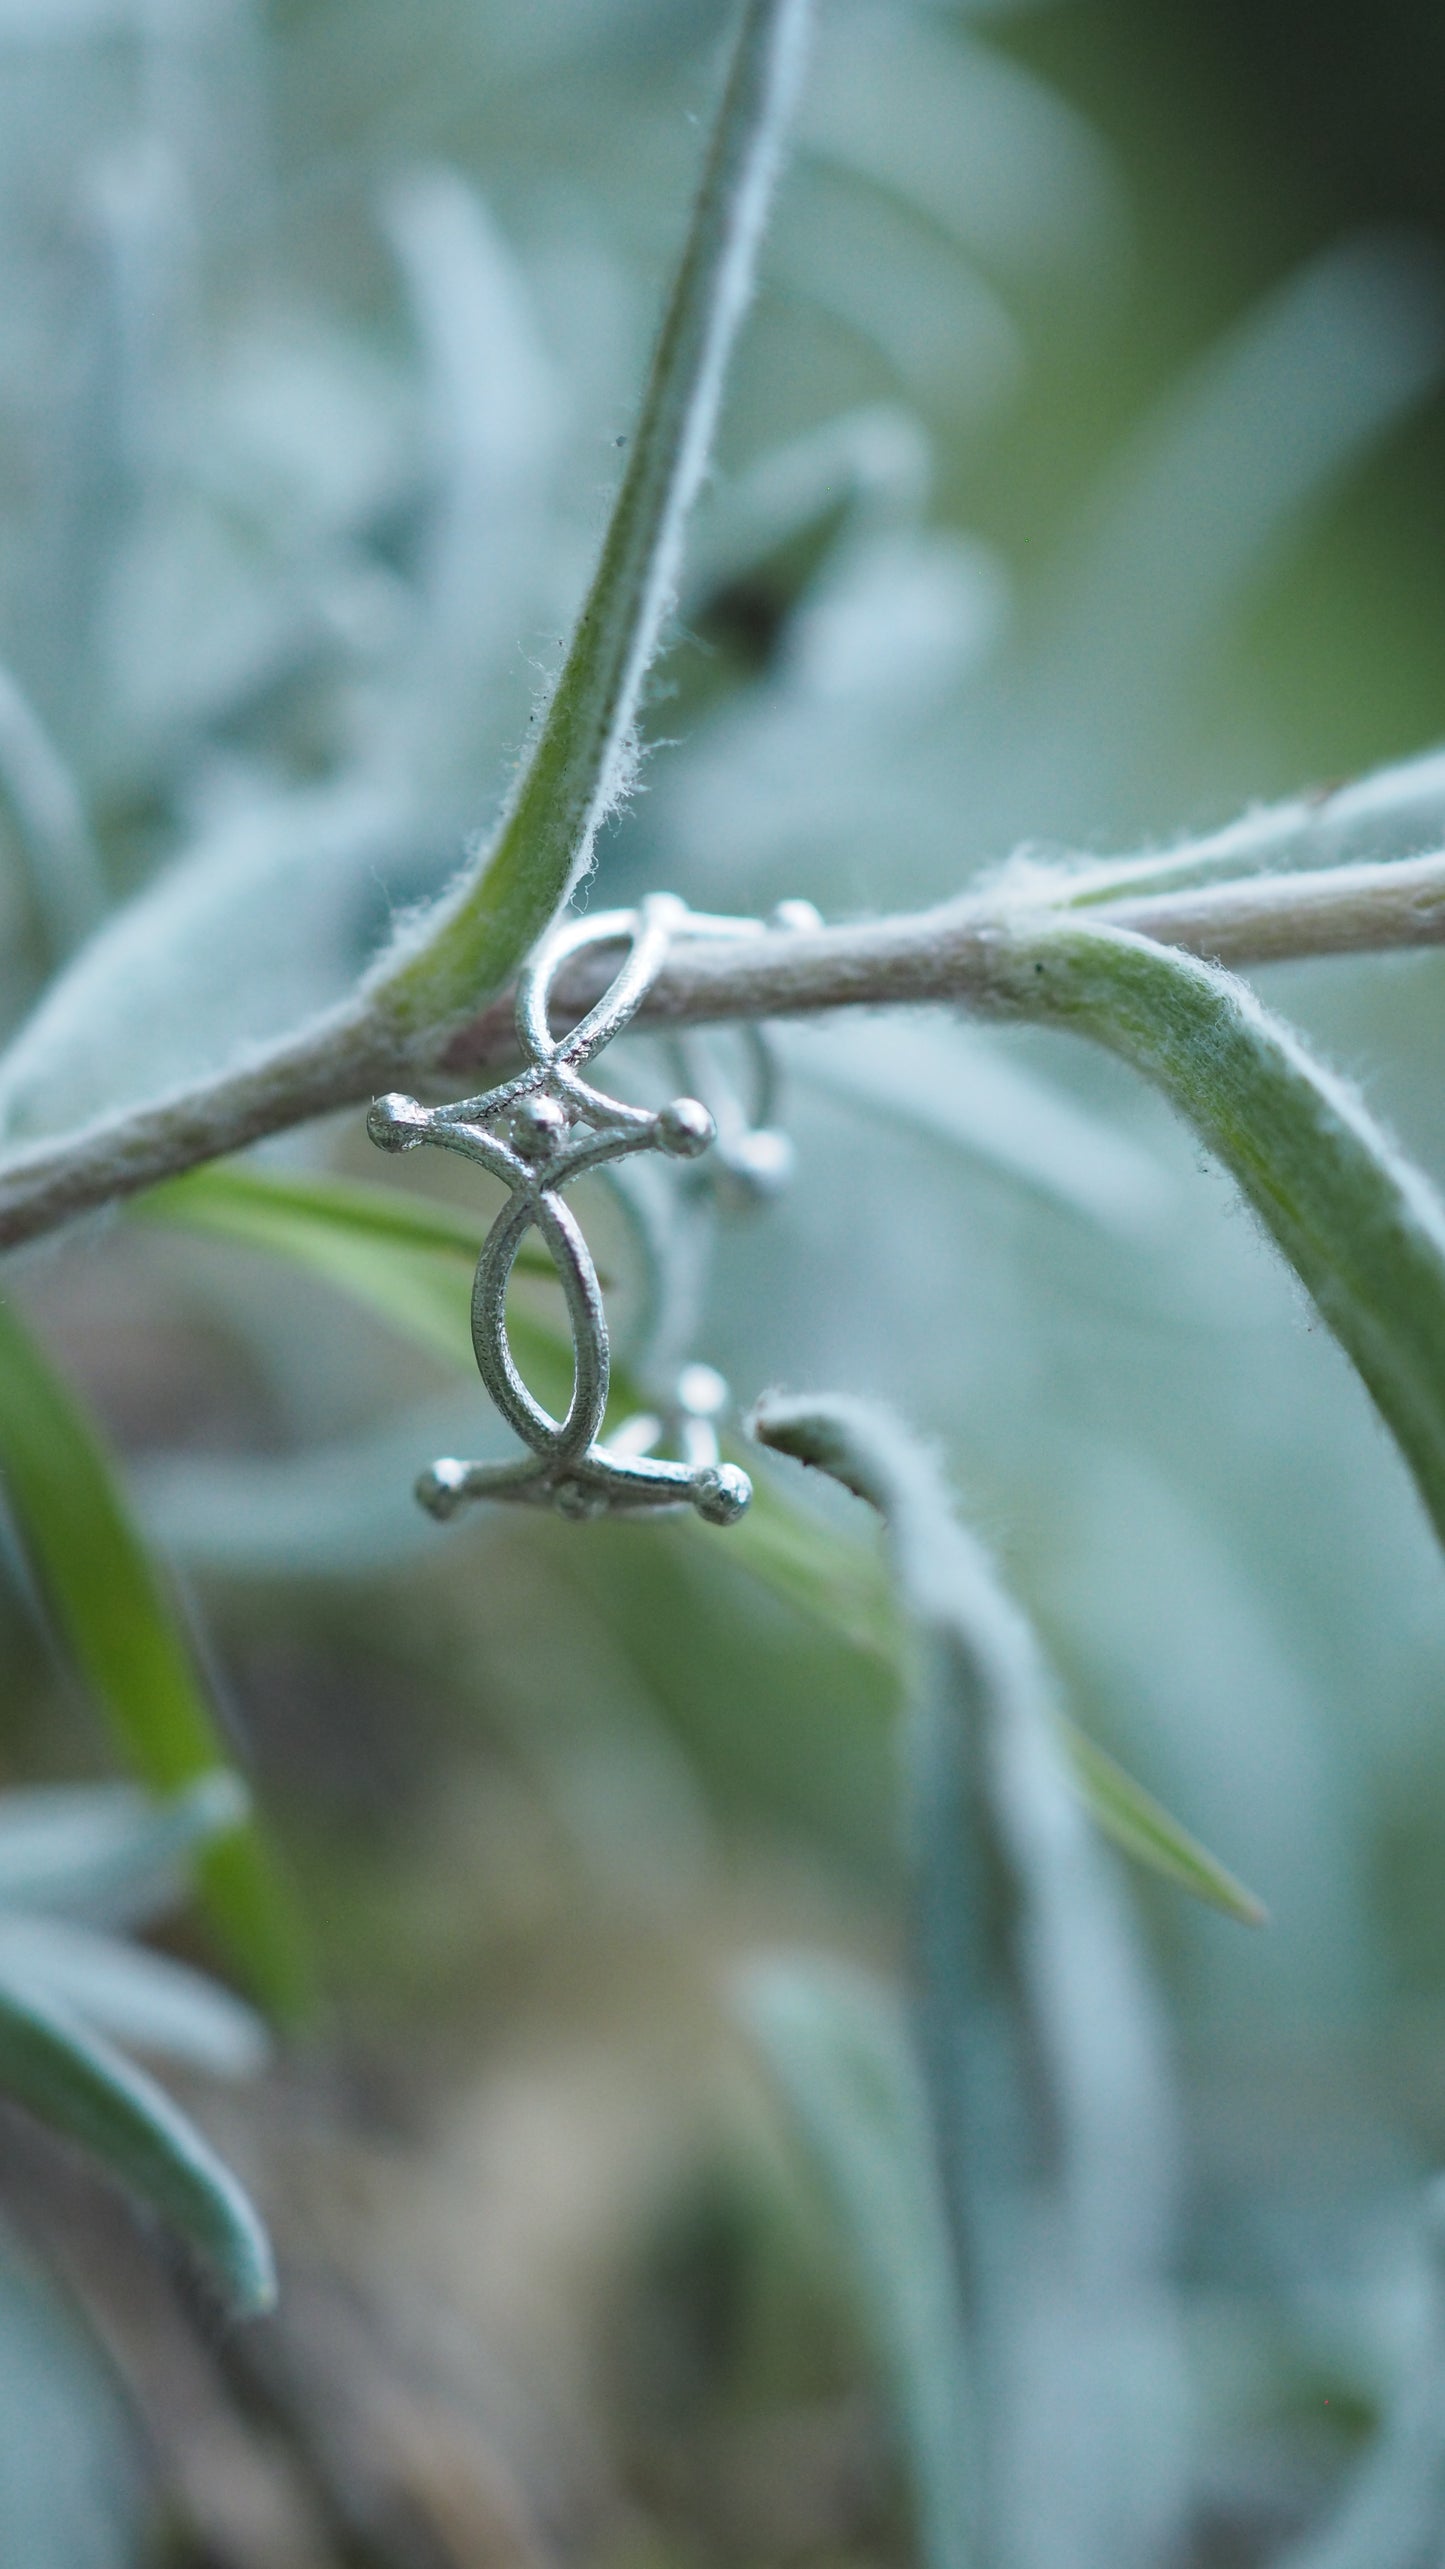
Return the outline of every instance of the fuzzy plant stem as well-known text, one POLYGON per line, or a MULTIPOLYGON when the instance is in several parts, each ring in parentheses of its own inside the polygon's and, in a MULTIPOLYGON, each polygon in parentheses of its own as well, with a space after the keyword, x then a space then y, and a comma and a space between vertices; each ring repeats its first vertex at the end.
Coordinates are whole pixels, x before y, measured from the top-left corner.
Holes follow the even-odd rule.
POLYGON ((376 1015, 402 1033, 457 1021, 507 982, 590 865, 598 827, 626 796, 636 764, 635 727, 644 681, 674 598, 685 524, 708 461, 730 352, 753 287, 756 260, 802 66, 809 0, 748 0, 686 243, 659 335, 626 470, 593 579, 553 692, 493 843, 434 910, 407 928, 370 976, 367 995, 376 1015))
MULTIPOLYGON (((0 1249, 16 1246, 192 1167, 398 1086, 454 1086, 457 1073, 502 1066, 515 1047, 510 1001, 503 999, 458 1031, 448 1023, 404 1033, 364 995, 286 1040, 190 1089, 14 1153, 0 1167, 0 1249)), ((644 1028, 815 1014, 843 1008, 949 1004, 990 1016, 1007 1004, 1017 940, 1047 920, 1048 903, 1004 904, 994 891, 921 913, 789 936, 680 945, 659 976, 637 1023, 644 1028)), ((1445 941, 1445 854, 1385 864, 1332 868, 1118 900, 1087 911, 1090 925, 1126 929, 1169 948, 1231 965, 1413 948, 1445 941)), ((599 994, 598 967, 559 984, 561 1006, 581 1011, 599 994)))

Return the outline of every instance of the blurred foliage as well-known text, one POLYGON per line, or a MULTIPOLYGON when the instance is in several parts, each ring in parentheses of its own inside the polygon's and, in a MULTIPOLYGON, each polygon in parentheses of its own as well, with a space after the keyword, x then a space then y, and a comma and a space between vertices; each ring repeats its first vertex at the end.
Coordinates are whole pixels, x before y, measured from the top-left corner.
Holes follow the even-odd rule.
MULTIPOLYGON (((891 1672, 874 1646, 882 1588, 849 1504, 774 1495, 738 1531, 481 1522, 443 1536, 411 1506, 418 1465, 486 1434, 479 1393, 421 1343, 465 1304, 463 1251, 490 1208, 444 1170, 445 1222, 388 1172, 395 1223, 439 1222, 428 1294, 378 1232, 363 1265, 296 1246, 296 1194, 383 1189, 352 1121, 15 1262, 15 1304, 122 1451, 138 1514, 204 1623, 213 1694, 298 1881, 330 2008, 288 2065, 201 2113, 265 2206, 288 2285, 278 2320, 225 2345, 89 2182, 0 2129, 6 2200, 58 2280, 4 2259, 0 2374, 30 2387, 0 2448, 0 2518, 20 2569, 507 2560, 893 2562, 909 2554, 894 2435, 840 2248, 731 2019, 728 1992, 758 1950, 797 1945, 888 1975, 899 1943, 891 1672), (51 2437, 103 2499, 30 2531, 23 2448, 51 2437)), ((4 0, 0 181, 0 654, 22 694, 0 713, 0 1108, 19 1137, 224 1063, 347 987, 394 908, 441 884, 496 805, 596 546, 711 98, 718 13, 691 0, 290 0, 4 0)), ((1445 695, 1445 435, 1437 32, 1419 8, 1147 8, 1115 0, 1020 12, 834 0, 649 721, 644 789, 602 846, 598 899, 666 883, 709 907, 894 908, 948 891, 1020 840, 1116 848, 1429 742, 1445 695)), ((1441 1573, 1410 1487, 1356 1384, 1190 1143, 1107 1060, 936 1019, 788 1037, 793 1192, 723 1225, 695 1344, 746 1403, 772 1381, 880 1394, 929 1430, 1047 1637, 1080 1717, 1262 1897, 1273 1925, 1255 1937, 1155 1884, 1132 1886, 1168 1991, 1188 2139, 1181 2265, 1196 2497, 1192 2569, 1262 2561, 1308 2523, 1416 2361, 1429 2291, 1415 2195, 1445 2151, 1441 1573)), ((1444 1178, 1437 958, 1275 968, 1267 989, 1444 1178)), ((15 1773, 74 1779, 104 1752, 13 1546, 0 1622, 15 1773)), ((627 1208, 596 1208, 621 1309, 643 1297, 627 1208)))

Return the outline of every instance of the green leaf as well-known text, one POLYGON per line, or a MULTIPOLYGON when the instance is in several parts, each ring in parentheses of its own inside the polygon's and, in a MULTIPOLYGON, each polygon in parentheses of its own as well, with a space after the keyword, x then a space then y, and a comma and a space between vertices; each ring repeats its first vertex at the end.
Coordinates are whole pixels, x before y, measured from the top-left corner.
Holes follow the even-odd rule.
MULTIPOLYGON (((828 1525, 813 1509, 796 1504, 773 1480, 757 1472, 751 1458, 738 1456, 751 1467, 755 1494, 747 1513, 728 1531, 727 1560, 745 1569, 765 1587, 830 1632, 878 1658, 896 1664, 901 1650, 901 1629, 886 1573, 874 1547, 828 1525)), ((689 1539, 711 1543, 712 1531, 691 1517, 681 1523, 689 1539)))
POLYGON ((265 2028, 252 2010, 216 1981, 165 1954, 61 1917, 0 1915, 0 1984, 18 1986, 126 2047, 191 2065, 218 2077, 240 2078, 258 2071, 269 2053, 265 2028))
MULTIPOLYGON (((418 1200, 393 1188, 312 1176, 302 1178, 214 1162, 138 1197, 132 1214, 229 1239, 306 1267, 448 1362, 471 1367, 470 1289, 486 1224, 436 1199, 418 1200)), ((853 1645, 896 1661, 901 1636, 887 1578, 875 1552, 792 1502, 772 1481, 756 1476, 753 1505, 729 1535, 728 1555, 775 1593, 853 1645)), ((1257 1923, 1264 1914, 1257 1902, 1190 1835, 1103 1753, 1081 1745, 1100 1764, 1080 1781, 1097 1819, 1134 1858, 1235 1916, 1257 1923)), ((535 1314, 514 1307, 508 1320, 519 1358, 542 1397, 564 1403, 571 1368, 568 1338, 535 1314)), ((623 1415, 641 1403, 625 1376, 615 1372, 615 1409, 623 1415)), ((553 1278, 551 1262, 538 1251, 528 1271, 553 1278)), ((688 1516, 682 1530, 710 1542, 712 1533, 688 1516)))
POLYGON ((246 1819, 251 1803, 241 1779, 230 1769, 218 1769, 161 1802, 132 1786, 32 1787, 0 1796, 0 1911, 58 1912, 108 1925, 140 1921, 176 1898, 179 1861, 246 1819))
MULTIPOLYGON (((1349 783, 1248 810, 1236 820, 1202 838, 1140 856, 1067 865, 1054 871, 1050 896, 1071 908, 1289 871, 1306 871, 1409 859, 1439 846, 1445 837, 1445 755, 1437 748, 1349 783)), ((1018 879, 1037 861, 1026 859, 1018 879)))
POLYGON ((964 2316, 954 2286, 951 2252, 923 2092, 901 2018, 887 1992, 856 1971, 815 1958, 788 1955, 754 1963, 739 1977, 738 2005, 795 2120, 856 2280, 898 2422, 927 2569, 969 2569, 977 2556, 973 2539, 974 2481, 964 2316))
POLYGON ((274 2266, 265 2233, 246 2195, 201 2137, 155 2082, 34 1992, 0 1978, 0 2088, 55 2132, 84 2146, 112 2176, 184 2237, 214 2272, 238 2316, 264 2312, 275 2300, 274 2266))
MULTIPOLYGON (((759 1441, 827 1474, 874 1508, 883 1520, 904 1625, 908 1784, 917 1875, 925 2013, 980 2024, 1003 2012, 1016 2050, 1032 2025, 1041 2049, 1032 2075, 1056 2082, 1063 2130, 1088 2079, 1086 2025, 1108 2001, 1117 2018, 1116 2111, 1124 2112, 1131 2012, 1148 2015, 1133 1956, 1070 1786, 1051 1679, 1031 1627, 1002 1586, 983 1549, 957 1520, 949 1492, 932 1457, 878 1405, 856 1399, 770 1396, 755 1415, 759 1441), (1072 1993, 1082 2010, 1075 2029, 1066 2004, 1072 1993), (1079 1993, 1091 1973, 1093 1998, 1079 1993)), ((1152 2079, 1146 2041, 1130 2066, 1145 2111, 1152 2079)), ((1082 2111, 1075 2138, 1092 2155, 1101 2138, 1082 2111)), ((971 2157, 961 2182, 970 2199, 987 2172, 971 2157)), ((952 2102, 935 2100, 946 2141, 956 2118, 952 2102)), ((989 2105, 983 2120, 998 2138, 997 2112, 989 2105)), ((958 2095, 982 2073, 970 2065, 958 2095)))
POLYGON ((1352 1090, 1313 1061, 1295 1034, 1270 1015, 1246 986, 1222 971, 1123 930, 1020 913, 1011 918, 998 955, 1000 997, 1017 1013, 1089 1036, 1124 1058, 1160 1088, 1229 1170, 1359 1372, 1406 1458, 1438 1535, 1445 1541, 1445 1210, 1423 1176, 1399 1155, 1352 1090))
POLYGON ((1262 1903, 1108 1754, 1070 1721, 1063 1724, 1065 1744, 1082 1798, 1098 1826, 1133 1860, 1247 1926, 1267 1925, 1268 1912, 1262 1903))
MULTIPOLYGON (((130 1518, 116 1476, 88 1414, 44 1358, 10 1305, 0 1302, 0 1472, 22 1544, 44 1597, 131 1762, 149 1786, 166 1793, 193 1784, 226 1762, 226 1751, 160 1579, 130 1518)), ((290 1904, 253 1826, 243 1820, 205 1849, 197 1868, 209 1907, 258 1993, 281 2014, 293 2014, 302 2002, 305 1978, 290 1904)))
POLYGON ((470 1283, 488 1224, 439 1202, 419 1203, 393 1188, 348 1183, 324 1177, 294 1178, 216 1162, 149 1191, 136 1200, 132 1217, 161 1222, 279 1255, 321 1277, 446 1361, 470 1361, 470 1283))
POLYGON ((372 1004, 403 1031, 440 1025, 465 1015, 506 984, 586 870, 600 823, 626 794, 634 765, 633 733, 642 686, 673 598, 685 521, 705 469, 731 346, 745 308, 785 127, 800 73, 808 0, 748 0, 687 241, 656 348, 628 461, 597 568, 531 754, 489 852, 380 964, 368 983, 372 1004))
MULTIPOLYGON (((133 1216, 176 1225, 284 1258, 316 1274, 445 1362, 472 1367, 471 1312, 473 1275, 488 1226, 485 1218, 466 1214, 437 1199, 414 1199, 389 1186, 354 1183, 323 1176, 291 1177, 218 1161, 145 1192, 132 1207, 133 1216)), ((557 1391, 565 1404, 571 1361, 567 1337, 515 1302, 509 1306, 508 1328, 519 1358, 544 1394, 557 1391)), ((556 1270, 543 1249, 525 1243, 516 1263, 521 1275, 556 1283, 556 1270)))
POLYGON ((390 1186, 349 1181, 317 1173, 295 1176, 232 1161, 213 1161, 147 1190, 129 1208, 131 1215, 264 1245, 274 1241, 293 1255, 303 1255, 325 1272, 326 1240, 334 1236, 341 1249, 360 1240, 440 1257, 474 1267, 487 1229, 485 1220, 436 1198, 420 1198, 390 1186))

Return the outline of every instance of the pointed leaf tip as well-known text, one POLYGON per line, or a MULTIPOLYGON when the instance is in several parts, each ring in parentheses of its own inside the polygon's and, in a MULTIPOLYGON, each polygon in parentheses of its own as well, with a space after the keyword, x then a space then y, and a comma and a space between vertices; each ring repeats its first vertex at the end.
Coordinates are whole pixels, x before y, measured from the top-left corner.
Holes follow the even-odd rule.
POLYGON ((1100 1746, 1071 1723, 1065 1724, 1065 1741, 1078 1789, 1095 1823, 1134 1861, 1243 1925, 1262 1928, 1271 1922, 1267 1907, 1100 1746))

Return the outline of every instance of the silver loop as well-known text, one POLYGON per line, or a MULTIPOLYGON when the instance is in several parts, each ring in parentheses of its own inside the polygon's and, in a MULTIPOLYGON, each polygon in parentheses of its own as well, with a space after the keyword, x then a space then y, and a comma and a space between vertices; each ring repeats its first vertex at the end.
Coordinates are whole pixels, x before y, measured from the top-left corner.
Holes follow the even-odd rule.
POLYGON ((636 1013, 665 960, 670 943, 687 922, 686 908, 673 895, 648 895, 637 913, 632 949, 606 993, 556 1049, 558 1057, 570 1067, 588 1059, 623 1030, 636 1013))
POLYGON ((664 959, 671 940, 688 919, 685 905, 669 894, 648 895, 637 912, 614 912, 572 922, 551 938, 518 981, 516 1020, 519 1041, 531 1060, 541 1066, 557 1061, 571 1068, 588 1059, 623 1030, 641 1004, 664 959), (590 945, 625 941, 630 948, 610 986, 565 1039, 556 1044, 550 1033, 550 1000, 553 987, 567 961, 590 945))
POLYGON ((727 1078, 725 1064, 718 1062, 718 1048, 693 1029, 671 1036, 667 1049, 676 1075, 707 1104, 716 1122, 717 1146, 707 1181, 727 1209, 744 1210, 775 1197, 792 1174, 792 1142, 776 1121, 781 1083, 775 1050, 764 1028, 745 1022, 724 1031, 735 1042, 741 1042, 744 1057, 742 1081, 727 1078))
MULTIPOLYGON (((546 1506, 572 1518, 689 1503, 708 1523, 732 1523, 752 1497, 748 1475, 719 1457, 714 1419, 727 1397, 720 1378, 694 1367, 693 1394, 707 1374, 707 1399, 689 1397, 686 1373, 666 1408, 684 1460, 658 1458, 633 1434, 622 1451, 599 1442, 608 1398, 611 1359, 605 1311, 592 1253, 561 1192, 585 1171, 651 1148, 690 1160, 717 1138, 712 1115, 689 1095, 654 1113, 609 1095, 581 1076, 582 1066, 628 1025, 642 1004, 676 937, 765 934, 759 922, 694 916, 672 895, 654 894, 637 909, 571 920, 555 931, 521 974, 516 998, 516 1034, 530 1067, 488 1092, 431 1111, 402 1096, 378 1100, 368 1120, 373 1140, 391 1151, 431 1142, 468 1156, 509 1187, 510 1197, 483 1242, 472 1295, 472 1338, 480 1375, 498 1410, 530 1450, 530 1459, 487 1465, 442 1459, 420 1478, 416 1495, 439 1518, 480 1497, 546 1506), (573 1340, 573 1385, 565 1416, 553 1418, 525 1383, 513 1357, 506 1321, 507 1290, 522 1242, 534 1228, 547 1245, 563 1291, 573 1340), (566 963, 591 945, 622 944, 626 949, 608 988, 565 1038, 553 1039, 550 1022, 551 994, 566 963)), ((748 1031, 765 1113, 771 1107, 770 1060, 762 1037, 748 1031)), ((749 1121, 730 1096, 722 1107, 734 1134, 749 1121)))
POLYGON ((518 1194, 492 1225, 479 1260, 472 1296, 472 1337, 478 1368, 488 1392, 510 1425, 537 1452, 557 1462, 574 1460, 592 1444, 602 1425, 609 1387, 609 1354, 604 1309, 595 1266, 576 1220, 555 1193, 545 1192, 536 1197, 518 1194), (563 1289, 573 1333, 574 1381, 566 1416, 555 1420, 535 1398, 515 1365, 506 1325, 506 1294, 515 1260, 528 1230, 535 1226, 548 1244, 563 1289))

